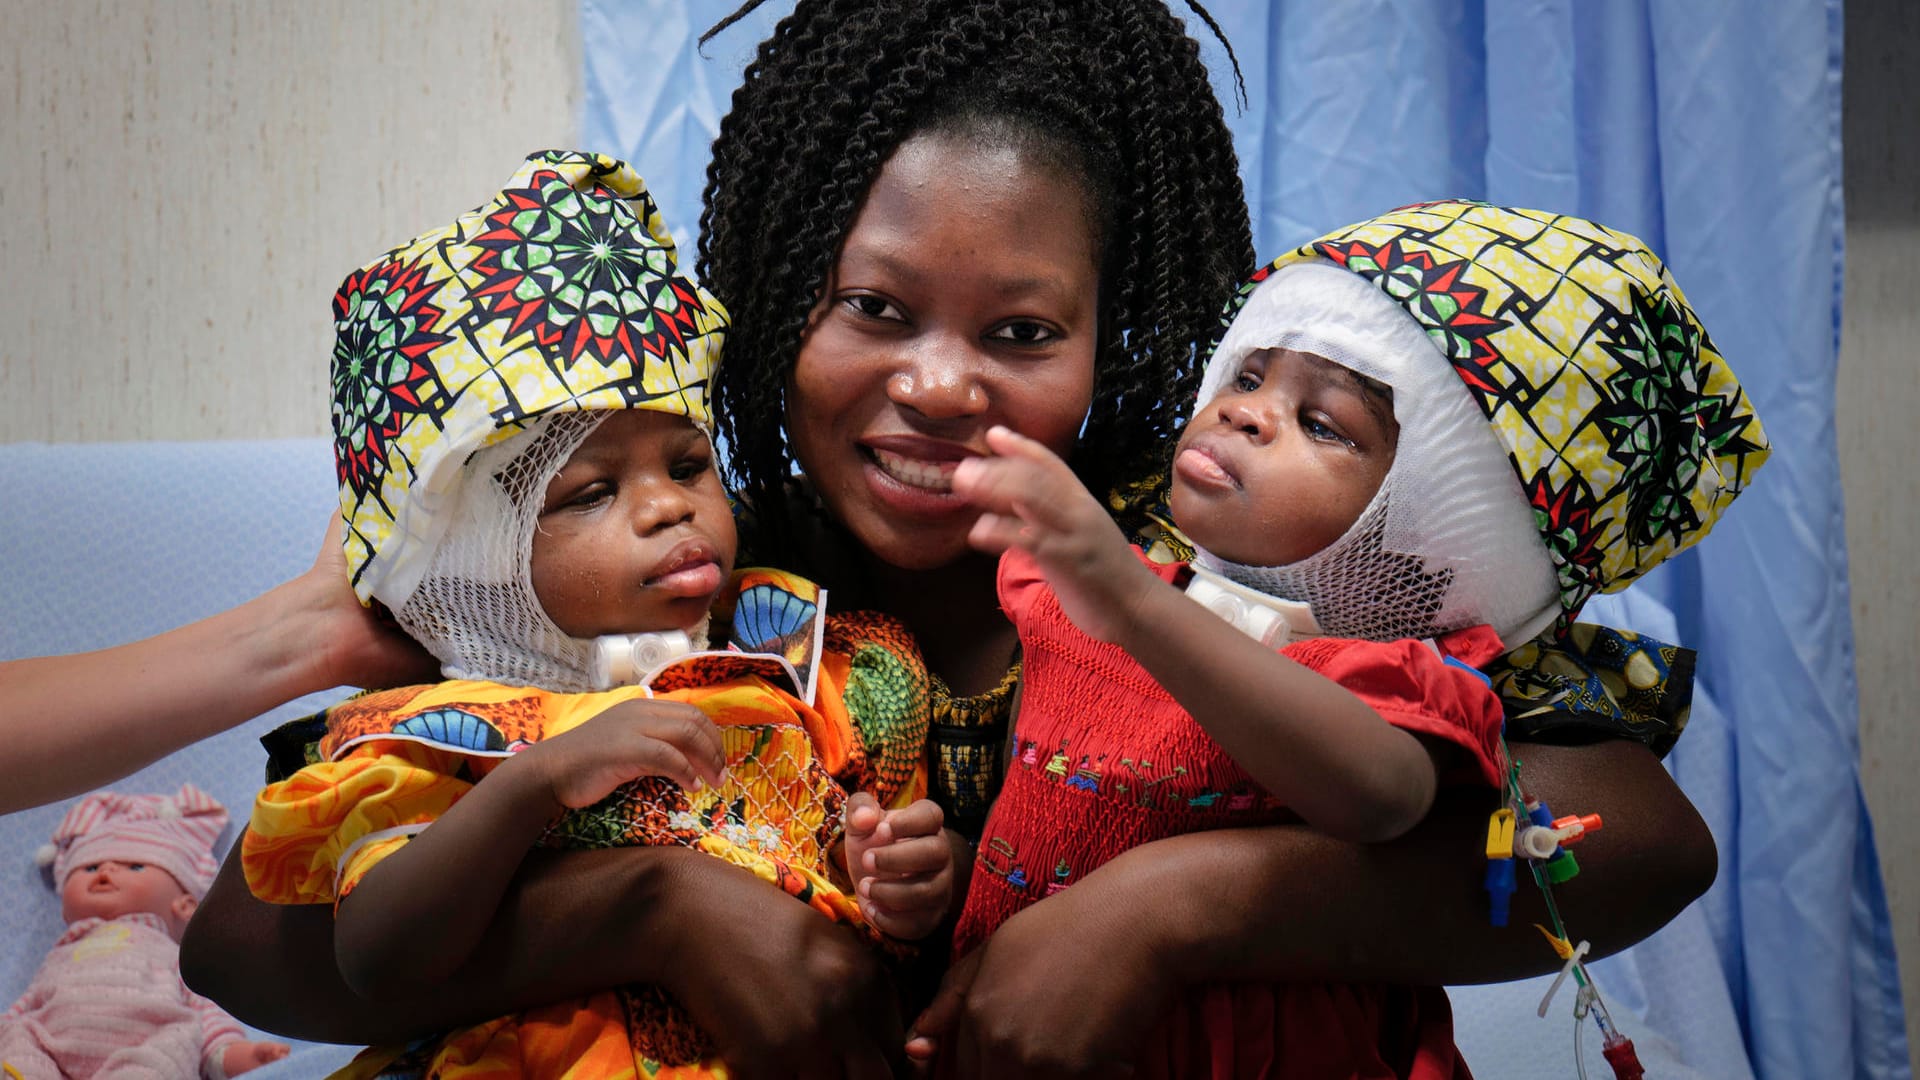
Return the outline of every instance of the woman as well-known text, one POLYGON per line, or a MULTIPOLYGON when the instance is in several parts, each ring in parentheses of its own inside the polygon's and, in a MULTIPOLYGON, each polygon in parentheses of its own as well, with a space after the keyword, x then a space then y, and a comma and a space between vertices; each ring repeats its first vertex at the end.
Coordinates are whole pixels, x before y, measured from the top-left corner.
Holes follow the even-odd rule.
MULTIPOLYGON (((703 221, 702 273, 737 319, 718 399, 759 559, 812 573, 846 606, 878 607, 906 620, 948 692, 936 687, 938 788, 955 822, 976 820, 993 788, 1011 688, 1014 635, 994 605, 991 562, 970 553, 943 478, 990 424, 1004 422, 1067 453, 1095 491, 1149 478, 1195 388, 1197 363, 1222 303, 1253 258, 1231 145, 1194 44, 1158 0, 977 3, 958 13, 930 3, 804 2, 761 48, 715 144, 703 221), (809 483, 789 486, 789 452, 809 483)), ((1216 978, 1471 981, 1531 974, 1551 959, 1525 931, 1492 931, 1474 875, 1460 873, 1459 852, 1478 848, 1486 807, 1445 806, 1399 844, 1359 848, 1287 827, 1188 836, 1144 846, 1008 922, 984 948, 946 1044, 964 1073, 1099 1072, 1127 1059, 1182 984, 1216 978)), ((550 857, 524 874, 475 966, 447 984, 373 1003, 354 998, 338 979, 327 912, 254 903, 235 873, 223 873, 184 943, 188 980, 251 1022, 293 1035, 353 1042, 386 1041, 625 982, 660 981, 681 999, 743 1075, 884 1075, 902 1045, 902 1022, 881 972, 849 936, 762 884, 692 852, 640 849, 550 857)), ((1581 850, 1590 871, 1565 891, 1590 937, 1609 951, 1651 932, 1711 882, 1714 856, 1703 826, 1644 747, 1622 741, 1581 749, 1527 748, 1529 783, 1552 803, 1606 814, 1609 827, 1581 850)), ((409 655, 356 610, 331 551, 299 585, 310 606, 237 613, 256 628, 324 632, 336 656, 356 658, 323 677, 372 682, 409 655)), ((268 671, 233 673, 251 712, 277 693, 321 686, 268 671)))

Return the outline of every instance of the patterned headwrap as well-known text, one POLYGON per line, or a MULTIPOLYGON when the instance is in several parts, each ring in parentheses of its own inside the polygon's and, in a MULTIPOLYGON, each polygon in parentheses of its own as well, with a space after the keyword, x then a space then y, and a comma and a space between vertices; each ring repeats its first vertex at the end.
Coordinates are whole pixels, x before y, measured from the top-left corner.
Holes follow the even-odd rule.
POLYGON ((1659 259, 1639 240, 1576 217, 1450 200, 1414 205, 1328 234, 1284 255, 1255 275, 1228 309, 1229 320, 1256 286, 1280 267, 1307 260, 1327 260, 1369 280, 1409 313, 1464 381, 1494 429, 1520 480, 1557 573, 1563 613, 1555 628, 1563 631, 1593 593, 1615 591, 1703 536, 1769 455, 1769 444, 1746 396, 1659 259))
POLYGON ((550 151, 531 155, 500 194, 452 224, 415 238, 348 276, 336 294, 332 421, 348 563, 357 595, 398 608, 416 590, 445 527, 462 467, 475 452, 510 438, 543 416, 588 410, 646 408, 685 416, 704 428, 711 423, 706 391, 728 321, 719 301, 676 271, 676 249, 642 180, 628 165, 603 155, 550 151))

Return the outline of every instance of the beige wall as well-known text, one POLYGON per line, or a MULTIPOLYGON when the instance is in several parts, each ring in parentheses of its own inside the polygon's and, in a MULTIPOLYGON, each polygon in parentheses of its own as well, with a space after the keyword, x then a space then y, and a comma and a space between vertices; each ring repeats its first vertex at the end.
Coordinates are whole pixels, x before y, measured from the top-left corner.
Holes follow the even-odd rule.
MULTIPOLYGON (((474 205, 510 173, 521 152, 570 143, 578 97, 574 0, 464 0, 460 3, 349 2, 253 4, 158 0, 0 0, 0 162, 0 442, 311 436, 326 432, 327 299, 343 274, 407 235, 474 205)), ((1911 556, 1920 525, 1920 380, 1913 377, 1920 322, 1909 265, 1920 248, 1920 110, 1894 60, 1920 56, 1920 7, 1903 0, 1849 0, 1848 16, 1848 292, 1839 403, 1839 439, 1847 500, 1862 707, 1863 766, 1892 901, 1911 1017, 1920 1003, 1920 792, 1919 662, 1920 567, 1911 556)))
POLYGON ((525 152, 570 144, 580 94, 572 0, 229 2, 214 0, 0 0, 0 319, 0 440, 92 441, 321 435, 327 431, 326 362, 332 339, 327 303, 344 274, 401 240, 479 203, 507 178, 525 152))
POLYGON ((1920 377, 1920 302, 1916 302, 1913 267, 1920 254, 1920 101, 1911 90, 1911 66, 1920 56, 1920 6, 1909 0, 1847 0, 1844 127, 1847 212, 1845 306, 1838 386, 1837 437, 1841 457, 1860 695, 1863 785, 1875 818, 1907 1008, 1909 1038, 1920 1073, 1920 861, 1920 687, 1920 561, 1920 421, 1920 377))

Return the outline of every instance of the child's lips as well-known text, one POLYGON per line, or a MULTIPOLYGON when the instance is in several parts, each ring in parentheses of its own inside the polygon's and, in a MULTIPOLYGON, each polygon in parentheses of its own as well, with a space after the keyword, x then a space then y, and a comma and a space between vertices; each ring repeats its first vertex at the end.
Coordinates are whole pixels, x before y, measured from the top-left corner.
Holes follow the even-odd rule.
POLYGON ((1182 450, 1175 459, 1174 468, 1177 477, 1195 486, 1220 490, 1233 490, 1239 486, 1238 479, 1222 460, 1204 445, 1194 445, 1182 450))
POLYGON ((695 598, 709 596, 718 591, 725 579, 712 545, 702 540, 683 541, 670 551, 645 583, 646 587, 680 598, 695 598))

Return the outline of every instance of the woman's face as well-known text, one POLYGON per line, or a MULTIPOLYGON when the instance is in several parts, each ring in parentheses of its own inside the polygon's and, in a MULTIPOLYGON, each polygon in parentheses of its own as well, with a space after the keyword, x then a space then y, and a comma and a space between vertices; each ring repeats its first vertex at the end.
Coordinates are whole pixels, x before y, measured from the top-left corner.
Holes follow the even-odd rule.
POLYGON ((965 537, 978 512, 954 496, 950 479, 959 460, 986 453, 985 431, 1001 423, 1067 456, 1091 404, 1097 324, 1098 249, 1078 182, 1010 147, 983 146, 962 136, 923 133, 905 141, 880 170, 849 232, 810 321, 788 384, 786 426, 795 456, 829 511, 880 561, 910 571, 946 566, 970 551, 965 537))

